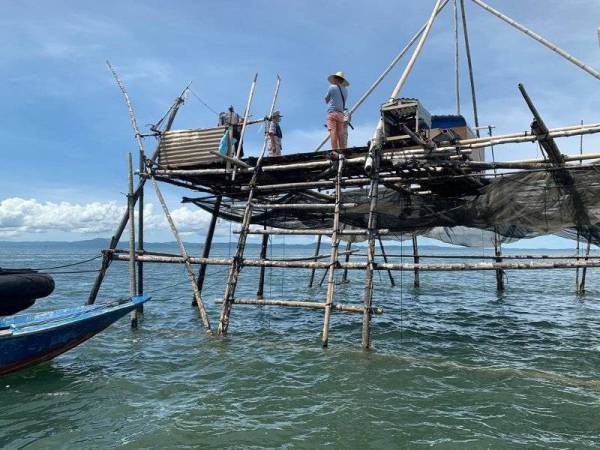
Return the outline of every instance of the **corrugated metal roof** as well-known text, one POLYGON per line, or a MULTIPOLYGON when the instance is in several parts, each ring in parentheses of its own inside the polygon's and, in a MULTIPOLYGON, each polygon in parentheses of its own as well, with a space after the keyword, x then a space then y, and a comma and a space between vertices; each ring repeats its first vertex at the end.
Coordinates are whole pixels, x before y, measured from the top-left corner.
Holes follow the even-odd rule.
POLYGON ((165 168, 171 168, 210 164, 222 160, 209 151, 218 151, 220 141, 227 130, 227 127, 215 127, 217 128, 203 129, 175 130, 166 132, 162 135, 159 150, 158 166, 165 168))

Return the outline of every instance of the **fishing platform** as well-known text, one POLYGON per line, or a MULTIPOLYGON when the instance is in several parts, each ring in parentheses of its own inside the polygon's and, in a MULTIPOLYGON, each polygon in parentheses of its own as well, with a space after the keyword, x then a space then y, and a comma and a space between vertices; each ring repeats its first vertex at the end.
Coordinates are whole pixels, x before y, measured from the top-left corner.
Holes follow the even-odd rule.
MULTIPOLYGON (((371 316, 384 313, 385 304, 375 304, 374 291, 374 272, 385 271, 394 286, 393 271, 411 271, 417 288, 421 271, 494 271, 498 291, 505 290, 505 270, 576 269, 576 291, 585 292, 586 268, 600 267, 600 259, 590 254, 590 246, 600 244, 600 153, 562 154, 557 143, 558 138, 600 133, 600 123, 580 124, 549 129, 523 85, 518 87, 531 113, 532 123, 527 131, 492 136, 492 127, 480 127, 478 115, 464 1, 454 0, 457 55, 459 26, 462 22, 471 91, 474 124, 471 128, 460 111, 457 57, 457 114, 432 115, 418 99, 399 96, 428 37, 436 17, 450 1, 437 0, 430 18, 349 112, 354 113, 414 44, 412 55, 389 99, 380 106, 378 126, 366 146, 323 151, 327 138, 313 151, 272 157, 266 156, 266 141, 256 157, 242 158, 240 150, 253 103, 256 76, 251 86, 239 142, 234 144, 234 126, 184 130, 173 129, 173 122, 189 88, 178 97, 161 122, 153 129, 157 144, 152 156, 146 157, 143 141, 125 88, 113 69, 113 74, 126 99, 140 154, 139 183, 134 190, 131 154, 129 161, 130 183, 128 209, 103 256, 102 264, 87 303, 94 303, 107 270, 113 261, 129 261, 131 295, 141 295, 144 289, 143 266, 147 263, 183 264, 188 275, 196 304, 206 330, 213 334, 213 326, 204 303, 203 290, 208 265, 229 266, 216 334, 228 334, 232 310, 236 305, 252 305, 323 310, 322 346, 328 345, 331 317, 334 312, 356 313, 362 315, 362 348, 371 348, 371 316), (186 189, 183 201, 208 211, 212 216, 202 255, 192 256, 187 252, 160 189, 160 182, 186 189), (315 271, 323 271, 327 289, 322 302, 282 298, 263 299, 266 268, 307 269, 308 285, 314 285, 315 271), (143 187, 151 182, 180 250, 179 254, 156 253, 144 250, 143 187), (423 236, 465 246, 492 245, 495 254, 484 261, 446 263, 422 263, 426 255, 419 255, 418 238, 423 236), (503 256, 502 242, 551 234, 575 239, 578 249, 574 257, 503 256), (267 258, 269 235, 316 236, 316 246, 313 258, 267 258), (217 218, 239 224, 235 254, 228 258, 210 257, 217 218), (341 275, 345 280, 348 269, 364 272, 363 299, 336 302, 336 287, 341 275), (504 145, 537 142, 543 156, 524 160, 496 160, 494 149, 504 145), (256 298, 241 298, 236 295, 240 274, 245 267, 260 267, 256 298), (385 253, 385 240, 412 241, 412 263, 392 262, 385 253), (246 241, 251 234, 263 237, 258 259, 246 256, 246 241), (356 261, 351 245, 362 241, 366 243, 366 254, 356 261), (118 250, 116 246, 129 223, 129 250, 118 250), (323 238, 329 238, 330 251, 321 255, 323 238), (137 204, 138 229, 136 233, 134 218, 137 204)), ((600 73, 480 0, 471 1, 600 80, 600 73)), ((277 78, 270 109, 262 122, 270 123, 278 97, 281 79, 277 78)))

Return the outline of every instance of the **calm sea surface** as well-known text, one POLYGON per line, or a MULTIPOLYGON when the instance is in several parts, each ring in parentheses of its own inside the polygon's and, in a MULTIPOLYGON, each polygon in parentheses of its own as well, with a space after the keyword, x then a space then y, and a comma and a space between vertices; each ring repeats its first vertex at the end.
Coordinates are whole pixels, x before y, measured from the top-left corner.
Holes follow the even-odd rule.
MULTIPOLYGON (((600 446, 600 275, 596 269, 588 272, 588 293, 584 298, 574 295, 574 270, 509 272, 507 293, 499 297, 495 291, 494 273, 421 273, 421 289, 412 288, 412 273, 395 274, 397 286, 391 289, 386 273, 376 274, 376 304, 385 308, 385 315, 373 317, 373 352, 360 351, 361 315, 336 313, 332 318, 329 350, 320 349, 322 311, 234 306, 229 338, 219 339, 204 334, 197 312, 191 307, 190 288, 182 265, 146 265, 146 290, 153 295, 138 330, 132 331, 126 318, 79 347, 50 362, 0 378, 0 447, 33 449, 144 448, 384 448, 588 448, 600 446)), ((16 245, 0 244, 0 267, 49 267, 95 256, 99 249, 89 244, 16 245)), ((267 270, 265 298, 323 300, 325 288, 307 288, 308 270, 267 270)), ((83 304, 96 274, 55 274, 56 292, 31 309, 37 311, 83 304)), ((227 268, 210 267, 204 295, 214 327, 220 307, 213 302, 223 294, 227 268)), ((124 296, 127 290, 126 263, 114 262, 98 301, 124 296)), ((363 273, 351 274, 350 283, 339 285, 336 300, 348 303, 362 302, 363 273)), ((257 270, 244 269, 238 296, 253 297, 256 291, 257 270)), ((312 249, 290 245, 273 249, 273 256, 310 255, 312 249)), ((481 254, 481 250, 428 250, 421 253, 481 254)), ((98 260, 71 269, 97 269, 98 260)), ((228 255, 230 250, 222 245, 214 254, 228 255)), ((190 252, 197 255, 202 247, 190 246, 190 252)))

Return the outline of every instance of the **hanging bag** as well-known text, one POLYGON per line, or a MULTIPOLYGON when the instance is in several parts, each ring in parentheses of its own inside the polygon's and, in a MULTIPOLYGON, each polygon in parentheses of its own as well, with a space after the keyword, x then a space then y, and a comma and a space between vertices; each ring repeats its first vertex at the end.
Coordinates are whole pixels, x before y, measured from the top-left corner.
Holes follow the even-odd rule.
POLYGON ((337 86, 339 90, 342 97, 343 103, 343 109, 344 123, 346 123, 351 129, 355 129, 354 128, 351 123, 351 117, 350 113, 346 108, 346 106, 345 97, 341 88, 338 83, 338 85, 337 86))

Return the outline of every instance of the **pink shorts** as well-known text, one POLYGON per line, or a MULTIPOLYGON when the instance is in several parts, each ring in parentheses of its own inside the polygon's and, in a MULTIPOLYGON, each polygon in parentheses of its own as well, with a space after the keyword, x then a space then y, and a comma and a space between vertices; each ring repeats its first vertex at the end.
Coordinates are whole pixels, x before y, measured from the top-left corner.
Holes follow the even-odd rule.
POLYGON ((327 126, 328 130, 332 131, 337 130, 338 135, 345 133, 346 128, 346 124, 344 120, 344 113, 336 111, 331 111, 333 112, 328 112, 327 117, 327 126))

